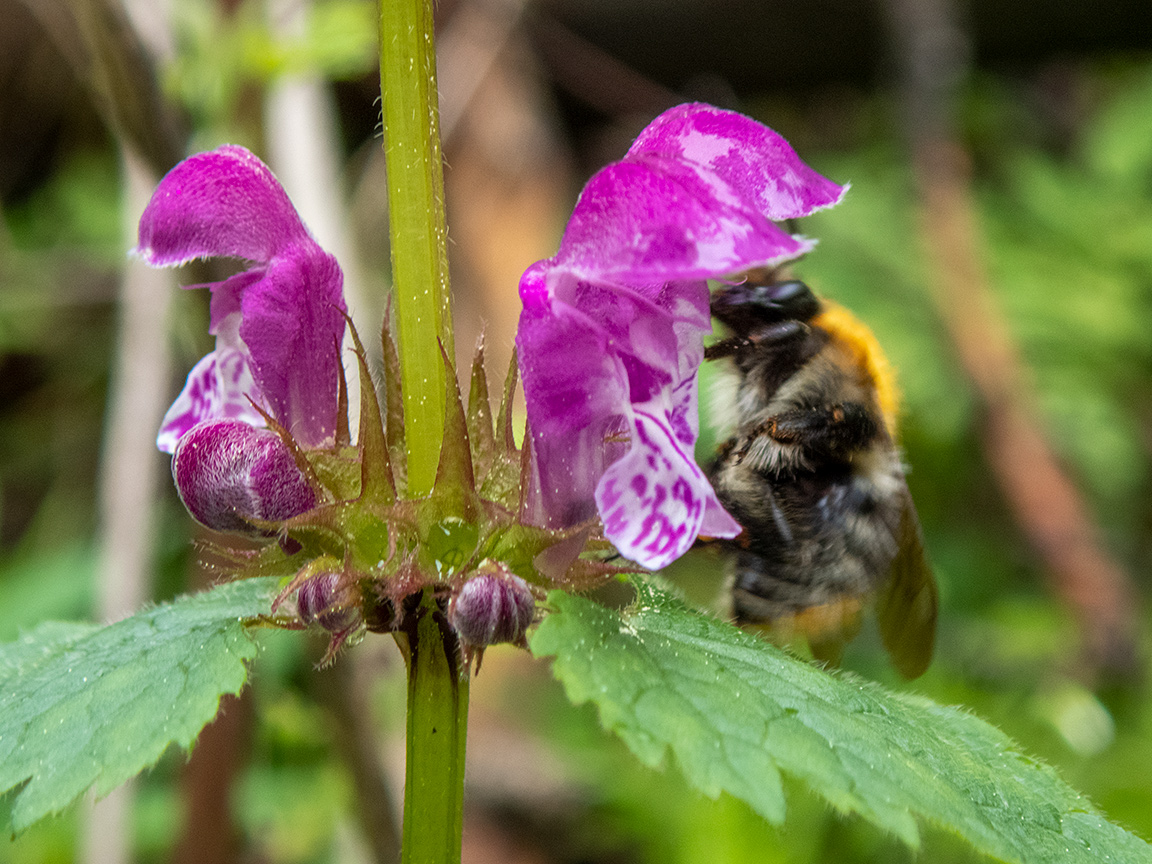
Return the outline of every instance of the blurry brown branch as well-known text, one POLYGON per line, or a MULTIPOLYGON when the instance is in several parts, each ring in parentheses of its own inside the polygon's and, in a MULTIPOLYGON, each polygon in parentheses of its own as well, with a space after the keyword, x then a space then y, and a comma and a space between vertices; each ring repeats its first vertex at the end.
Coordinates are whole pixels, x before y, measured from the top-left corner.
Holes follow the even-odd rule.
POLYGON ((978 218, 972 196, 968 156, 956 139, 953 116, 955 90, 968 71, 968 43, 951 0, 885 0, 901 80, 904 121, 920 195, 920 225, 934 276, 932 297, 952 339, 960 361, 983 402, 983 442, 987 458, 1023 532, 1045 564, 1055 593, 1072 609, 1080 623, 1086 659, 1094 671, 1125 675, 1138 671, 1136 593, 1129 578, 1101 544, 1100 533, 1077 487, 1061 466, 1042 429, 1019 354, 999 310, 981 258, 978 218))
POLYGON ((180 119, 162 97, 151 59, 118 0, 21 0, 36 18, 71 66, 77 79, 88 87, 105 123, 139 154, 151 171, 160 177, 183 157, 185 136, 180 119))
POLYGON ((254 720, 251 690, 238 696, 223 697, 217 718, 200 733, 194 750, 181 775, 182 796, 184 800, 184 825, 172 853, 171 864, 233 864, 244 859, 244 839, 233 817, 232 791, 245 768, 251 742, 254 720))
POLYGON ((533 39, 547 61, 550 70, 560 87, 609 116, 632 113, 654 115, 682 101, 680 96, 580 36, 557 20, 543 13, 532 16, 531 27, 533 39))
POLYGON ((377 864, 392 864, 400 859, 400 837, 396 820, 397 810, 388 784, 374 722, 361 688, 354 679, 356 669, 352 657, 345 655, 329 668, 312 671, 309 681, 311 691, 319 703, 327 710, 334 741, 341 758, 353 778, 357 814, 361 828, 377 864))

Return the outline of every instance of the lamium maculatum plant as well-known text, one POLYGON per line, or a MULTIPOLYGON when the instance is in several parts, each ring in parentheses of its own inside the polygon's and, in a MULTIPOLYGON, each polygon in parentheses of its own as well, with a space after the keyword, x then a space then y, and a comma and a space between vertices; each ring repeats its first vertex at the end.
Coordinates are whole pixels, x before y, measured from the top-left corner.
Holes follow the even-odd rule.
POLYGON ((0 648, 0 794, 12 789, 12 825, 18 831, 94 789, 101 795, 154 763, 172 742, 188 749, 218 710, 220 697, 243 688, 261 625, 313 630, 328 641, 323 666, 368 632, 392 634, 404 657, 408 678, 402 858, 406 862, 460 862, 468 686, 489 645, 509 642, 548 658, 572 701, 596 703, 603 723, 649 766, 674 762, 693 786, 713 797, 726 791, 775 824, 785 819, 784 774, 915 848, 920 817, 957 833, 982 851, 1007 861, 1152 861, 1148 845, 1119 828, 995 729, 968 714, 818 668, 685 604, 647 572, 685 555, 699 537, 733 537, 740 531, 696 463, 698 374, 710 325, 708 280, 727 280, 796 259, 815 245, 780 225, 838 203, 847 189, 808 168, 779 134, 745 116, 698 103, 671 108, 643 130, 623 158, 590 178, 554 255, 525 270, 517 354, 493 413, 482 349, 477 349, 463 394, 453 364, 430 0, 381 2, 381 71, 393 265, 393 320, 384 325, 379 393, 344 300, 340 267, 311 236, 269 168, 245 149, 229 145, 186 159, 162 179, 140 221, 137 255, 158 267, 216 256, 246 261, 239 273, 208 286, 214 350, 195 366, 158 432, 180 497, 195 520, 213 532, 216 556, 232 581, 107 626, 47 624, 0 648), (635 602, 616 610, 579 594, 617 578, 629 582, 635 602), (519 446, 511 407, 519 376, 523 378, 528 426, 519 446), (350 422, 349 387, 358 388, 358 422, 350 422), (359 374, 345 378, 345 353, 359 374))
MULTIPOLYGON (((312 240, 269 171, 248 152, 231 146, 186 160, 162 181, 141 223, 141 256, 155 264, 174 264, 207 254, 242 256, 254 266, 210 288, 216 350, 197 365, 160 431, 159 446, 173 452, 173 474, 182 499, 197 520, 211 529, 265 539, 257 551, 219 549, 237 578, 275 576, 281 584, 264 617, 280 627, 322 630, 330 639, 324 663, 365 632, 392 632, 409 662, 409 757, 404 821, 406 860, 424 860, 433 835, 431 860, 456 860, 459 850, 459 786, 469 674, 492 643, 528 644, 529 630, 540 624, 533 650, 565 656, 554 640, 585 612, 550 591, 588 589, 627 571, 662 568, 688 551, 698 537, 734 537, 741 529, 720 504, 692 454, 697 435, 697 376, 710 326, 708 279, 736 281, 746 272, 778 266, 812 250, 815 241, 783 231, 779 224, 837 204, 847 190, 809 169, 780 135, 743 115, 689 103, 662 113, 640 134, 623 159, 597 172, 583 189, 555 256, 530 266, 519 283, 523 307, 516 341, 528 412, 524 447, 517 447, 510 407, 518 372, 512 367, 493 423, 482 352, 477 350, 465 400, 446 352, 443 437, 434 482, 426 495, 408 489, 400 352, 384 327, 383 410, 354 327, 347 334, 359 368, 360 414, 357 435, 350 435, 347 391, 339 355, 347 324, 337 266, 312 240), (427 773, 445 768, 453 781, 431 797, 441 815, 428 818, 427 773), (419 658, 434 658, 421 677, 419 658)), ((606 721, 626 715, 635 699, 630 680, 598 696, 606 721)), ((764 816, 780 818, 776 791, 742 791, 764 816)), ((769 775, 785 754, 768 743, 747 757, 769 775)), ((556 664, 577 699, 586 691, 571 657, 556 664)), ((746 766, 736 759, 721 787, 739 793, 746 766)), ((681 734, 665 742, 684 759, 701 745, 681 734)), ((652 587, 639 584, 638 622, 653 601, 652 587)), ((652 651, 651 637, 635 639, 631 652, 652 651)), ((617 718, 620 734, 649 736, 617 718)), ((904 823, 879 821, 915 842, 904 823)))

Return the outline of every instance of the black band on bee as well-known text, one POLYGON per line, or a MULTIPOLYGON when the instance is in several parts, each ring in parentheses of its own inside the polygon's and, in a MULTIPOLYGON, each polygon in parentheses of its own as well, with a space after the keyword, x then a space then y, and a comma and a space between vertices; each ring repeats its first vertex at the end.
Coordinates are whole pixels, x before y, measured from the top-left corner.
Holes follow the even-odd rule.
POLYGON ((716 342, 705 348, 705 359, 711 360, 734 356, 755 350, 787 349, 790 343, 794 346, 809 335, 811 327, 799 321, 787 320, 765 326, 750 332, 747 336, 738 336, 716 342))

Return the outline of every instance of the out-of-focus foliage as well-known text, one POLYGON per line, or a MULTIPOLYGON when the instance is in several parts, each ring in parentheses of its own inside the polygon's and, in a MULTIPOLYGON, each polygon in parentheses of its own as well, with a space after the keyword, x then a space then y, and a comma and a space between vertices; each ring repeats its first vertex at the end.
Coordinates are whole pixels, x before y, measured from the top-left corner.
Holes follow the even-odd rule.
POLYGON ((176 60, 167 72, 167 89, 191 112, 198 132, 211 135, 222 120, 236 119, 239 105, 253 98, 262 86, 284 75, 314 75, 337 80, 368 74, 374 69, 376 42, 375 32, 376 4, 368 0, 324 0, 307 5, 302 26, 280 19, 291 16, 297 8, 295 3, 268 4, 280 10, 269 20, 263 4, 251 3, 242 5, 233 13, 225 13, 220 4, 203 0, 190 0, 174 5, 174 27, 181 46, 176 60))
POLYGON ((235 792, 236 816, 242 829, 269 860, 289 862, 323 861, 340 829, 347 831, 353 790, 345 769, 332 755, 336 743, 323 711, 293 676, 308 665, 304 645, 297 634, 269 632, 260 640, 263 650, 259 667, 266 672, 253 683, 260 722, 252 735, 251 756, 235 792))
POLYGON ((52 555, 30 554, 12 559, 0 576, 6 615, 0 621, 0 643, 14 641, 23 629, 32 627, 40 621, 82 619, 88 617, 91 608, 95 574, 92 550, 85 545, 76 545, 71 548, 60 548, 52 555))
MULTIPOLYGON (((1019 96, 995 80, 983 80, 970 96, 971 141, 986 261, 996 296, 1019 345, 1040 402, 1038 409, 1051 439, 1095 504, 1103 525, 1138 576, 1147 560, 1147 541, 1137 535, 1147 531, 1149 475, 1148 423, 1152 413, 1152 242, 1152 148, 1148 144, 1152 92, 1147 71, 1138 68, 1095 83, 1112 89, 1103 105, 1087 118, 1067 152, 1053 153, 1029 138, 1019 96)), ((965 494, 957 448, 970 444, 976 423, 972 395, 955 364, 927 296, 912 203, 912 187, 902 154, 877 143, 870 152, 823 163, 832 176, 852 178, 855 187, 841 210, 818 215, 804 228, 821 238, 821 248, 802 264, 804 273, 828 293, 857 309, 874 327, 898 368, 906 397, 906 443, 914 471, 910 479, 922 508, 931 514, 941 492, 965 494), (953 480, 935 475, 939 463, 946 464, 953 480)), ((980 512, 969 506, 968 523, 980 512)))
POLYGON ((110 265, 117 262, 121 236, 120 215, 118 205, 120 196, 118 167, 113 156, 104 149, 78 153, 62 165, 49 183, 39 189, 35 195, 8 209, 5 214, 13 252, 22 249, 25 255, 35 255, 37 250, 70 249, 77 255, 94 256, 101 264, 110 265))
POLYGON ((63 164, 52 180, 6 210, 0 230, 0 497, 0 548, 9 549, 22 539, 29 563, 35 558, 32 548, 42 541, 50 541, 58 553, 71 542, 84 542, 93 524, 93 487, 112 335, 113 262, 123 260, 119 242, 119 184, 115 157, 98 149, 78 152, 63 164))

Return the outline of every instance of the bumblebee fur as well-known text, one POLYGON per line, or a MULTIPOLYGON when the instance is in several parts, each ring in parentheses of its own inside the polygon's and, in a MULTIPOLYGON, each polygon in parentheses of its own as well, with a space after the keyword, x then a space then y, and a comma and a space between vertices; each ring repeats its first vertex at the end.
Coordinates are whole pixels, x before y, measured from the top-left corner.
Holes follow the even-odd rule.
POLYGON ((732 334, 709 347, 705 356, 723 365, 713 396, 713 416, 718 419, 722 443, 707 473, 722 504, 745 530, 734 540, 720 542, 732 551, 731 612, 738 624, 758 626, 786 642, 803 635, 816 658, 836 662, 844 644, 856 634, 865 604, 875 595, 882 638, 898 670, 907 677, 919 676, 930 660, 936 620, 936 589, 924 552, 896 438, 897 395, 890 368, 871 331, 842 307, 818 298, 802 281, 776 281, 773 273, 759 273, 714 292, 711 312, 732 334))

